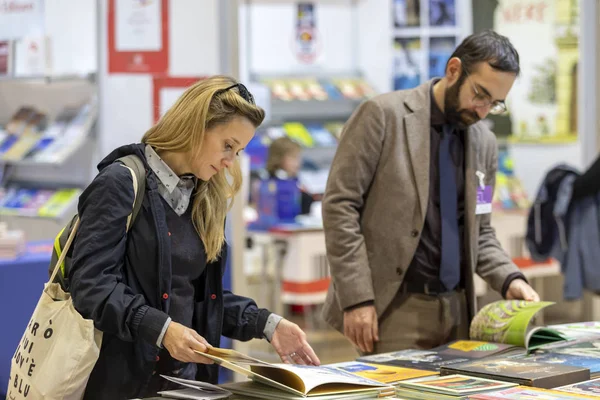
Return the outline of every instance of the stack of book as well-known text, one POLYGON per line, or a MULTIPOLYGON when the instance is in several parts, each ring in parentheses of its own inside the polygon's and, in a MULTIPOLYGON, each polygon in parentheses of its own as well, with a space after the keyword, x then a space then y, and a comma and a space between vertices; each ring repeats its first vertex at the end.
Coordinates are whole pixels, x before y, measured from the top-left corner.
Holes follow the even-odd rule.
POLYGON ((26 246, 26 242, 24 232, 19 230, 8 230, 6 223, 0 223, 0 259, 12 259, 16 258, 22 254, 25 250, 26 246))
POLYGON ((396 395, 401 398, 412 400, 449 400, 468 399, 472 395, 496 391, 516 386, 515 384, 492 380, 460 375, 450 375, 442 377, 436 376, 400 382, 396 390, 396 395))

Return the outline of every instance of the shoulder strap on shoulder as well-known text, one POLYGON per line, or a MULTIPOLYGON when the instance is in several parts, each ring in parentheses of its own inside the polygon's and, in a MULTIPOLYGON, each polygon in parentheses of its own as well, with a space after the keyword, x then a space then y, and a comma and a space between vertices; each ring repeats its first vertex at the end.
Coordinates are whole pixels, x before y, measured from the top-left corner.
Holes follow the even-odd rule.
POLYGON ((137 155, 132 154, 122 157, 116 160, 122 163, 132 171, 133 182, 135 195, 134 205, 132 213, 128 221, 127 230, 129 230, 133 224, 141 208, 145 192, 146 180, 146 172, 145 167, 141 159, 137 155))

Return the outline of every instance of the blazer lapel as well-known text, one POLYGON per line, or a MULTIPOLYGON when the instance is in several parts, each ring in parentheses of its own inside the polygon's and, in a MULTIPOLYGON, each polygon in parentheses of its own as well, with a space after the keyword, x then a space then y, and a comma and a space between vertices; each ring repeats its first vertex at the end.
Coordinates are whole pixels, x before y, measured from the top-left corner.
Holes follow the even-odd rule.
POLYGON ((477 169, 478 139, 478 134, 476 126, 467 130, 465 138, 465 215, 466 227, 465 232, 466 236, 465 239, 468 246, 465 247, 469 250, 470 265, 474 268, 475 262, 474 258, 475 256, 474 251, 477 246, 476 239, 477 241, 476 228, 476 219, 477 177, 476 173, 477 169))
POLYGON ((430 114, 423 109, 419 109, 405 117, 405 128, 412 167, 412 172, 415 180, 419 201, 421 216, 423 219, 426 214, 429 192, 430 154, 430 123, 429 125, 430 114))
POLYGON ((429 194, 430 152, 430 100, 431 102, 430 90, 432 81, 415 88, 409 97, 405 100, 405 106, 412 111, 404 117, 404 129, 406 134, 412 170, 417 190, 421 214, 421 218, 425 218, 429 194))

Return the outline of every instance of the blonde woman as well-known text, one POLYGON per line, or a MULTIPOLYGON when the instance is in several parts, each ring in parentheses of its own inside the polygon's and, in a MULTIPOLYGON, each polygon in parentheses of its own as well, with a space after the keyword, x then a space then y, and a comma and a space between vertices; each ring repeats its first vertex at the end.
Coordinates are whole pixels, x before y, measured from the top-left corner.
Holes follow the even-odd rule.
POLYGON ((227 253, 224 233, 225 217, 233 197, 240 187, 241 177, 237 156, 250 141, 264 117, 264 111, 254 104, 252 96, 244 86, 227 77, 216 76, 198 82, 188 89, 154 127, 145 134, 141 143, 118 147, 99 164, 99 174, 80 197, 78 206, 81 222, 73 253, 73 266, 69 274, 70 288, 76 309, 86 318, 90 318, 104 335, 100 355, 87 385, 85 399, 125 399, 155 395, 157 391, 172 388, 159 374, 217 383, 217 367, 193 351, 219 345, 221 335, 244 341, 263 337, 271 342, 284 363, 319 364, 319 360, 305 338, 304 332, 296 325, 256 305, 254 301, 223 290, 222 279, 227 253), (126 233, 126 222, 134 203, 133 179, 128 169, 116 162, 117 158, 134 153, 143 161, 146 171, 146 188, 141 209, 131 229, 126 233))

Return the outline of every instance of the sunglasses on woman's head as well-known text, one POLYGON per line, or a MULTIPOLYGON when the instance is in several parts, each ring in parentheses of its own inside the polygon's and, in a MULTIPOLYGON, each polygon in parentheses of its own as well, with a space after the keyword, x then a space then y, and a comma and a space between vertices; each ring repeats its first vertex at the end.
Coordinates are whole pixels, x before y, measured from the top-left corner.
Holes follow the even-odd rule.
POLYGON ((255 103, 254 99, 252 95, 245 86, 241 83, 236 83, 224 89, 217 90, 215 94, 216 95, 218 95, 227 91, 234 88, 237 88, 240 95, 243 99, 249 103, 254 105, 255 103))

